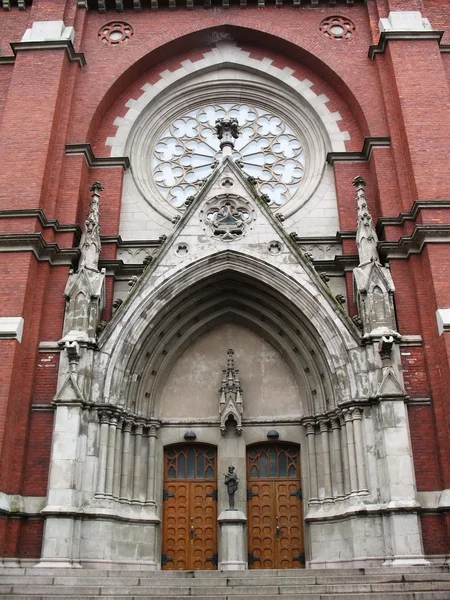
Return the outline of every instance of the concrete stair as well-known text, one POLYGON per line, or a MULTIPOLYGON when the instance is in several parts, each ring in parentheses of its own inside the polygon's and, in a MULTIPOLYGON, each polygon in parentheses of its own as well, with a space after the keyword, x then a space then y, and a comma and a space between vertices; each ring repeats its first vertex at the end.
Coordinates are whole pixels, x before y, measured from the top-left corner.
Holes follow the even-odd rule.
POLYGON ((327 570, 257 570, 243 572, 193 571, 176 571, 154 572, 139 570, 109 570, 50 568, 0 568, 0 600, 45 600, 82 600, 101 597, 113 600, 148 598, 152 600, 244 600, 281 600, 285 597, 292 600, 450 600, 450 569, 446 566, 431 566, 401 569, 384 567, 378 568, 327 570))

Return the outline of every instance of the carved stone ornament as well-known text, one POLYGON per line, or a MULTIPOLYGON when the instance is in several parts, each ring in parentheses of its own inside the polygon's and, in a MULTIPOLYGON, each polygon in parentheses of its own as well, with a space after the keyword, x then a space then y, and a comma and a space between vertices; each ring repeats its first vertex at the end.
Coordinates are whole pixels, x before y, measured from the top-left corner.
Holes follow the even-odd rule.
POLYGON ((98 272, 98 263, 101 247, 99 217, 100 217, 99 208, 100 192, 104 190, 99 182, 94 182, 90 188, 93 193, 90 203, 90 209, 86 218, 85 225, 80 242, 80 250, 81 254, 79 264, 79 271, 84 267, 91 270, 98 272))
POLYGON ((239 129, 238 120, 232 116, 231 118, 218 118, 215 123, 215 125, 217 136, 220 141, 220 148, 222 151, 224 147, 227 146, 234 148, 234 140, 238 138, 239 134, 239 129))
POLYGON ((394 285, 389 269, 381 265, 377 248, 378 240, 367 203, 367 198, 364 191, 366 183, 362 177, 356 177, 353 182, 357 192, 357 234, 356 239, 359 255, 360 265, 353 271, 355 291, 355 295, 364 335, 375 338, 385 335, 397 337, 394 306, 393 301, 394 285))
POLYGON ((220 425, 221 435, 225 435, 228 421, 236 426, 236 430, 239 435, 242 433, 242 422, 243 404, 242 389, 240 385, 239 372, 235 367, 234 360, 234 351, 229 349, 227 355, 228 355, 227 366, 222 372, 222 384, 219 391, 220 397, 219 403, 220 425))
POLYGON ((204 221, 212 236, 223 241, 231 242, 242 237, 247 231, 253 220, 253 211, 247 202, 239 197, 234 195, 226 194, 225 196, 221 196, 214 199, 206 206, 204 213, 204 221))

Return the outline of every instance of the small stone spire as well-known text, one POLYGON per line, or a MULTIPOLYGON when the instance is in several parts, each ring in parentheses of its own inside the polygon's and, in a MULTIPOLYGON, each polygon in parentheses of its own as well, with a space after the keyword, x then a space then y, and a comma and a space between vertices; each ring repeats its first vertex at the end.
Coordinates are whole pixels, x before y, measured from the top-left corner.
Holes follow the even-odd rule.
POLYGON ((367 198, 365 194, 366 181, 360 176, 356 176, 353 181, 357 194, 357 221, 356 244, 358 248, 360 262, 359 267, 372 262, 380 263, 377 247, 378 239, 367 204, 367 198))
POLYGON ((93 192, 91 200, 89 204, 90 208, 85 224, 79 247, 81 252, 78 271, 84 268, 98 272, 98 264, 101 247, 99 217, 100 192, 104 189, 99 182, 94 182, 89 189, 93 192))
POLYGON ((235 369, 234 358, 234 350, 229 349, 227 353, 227 367, 222 372, 222 384, 219 392, 220 396, 219 407, 219 412, 221 420, 221 431, 224 435, 226 431, 226 423, 231 416, 236 424, 237 433, 241 435, 242 429, 242 418, 243 408, 242 389, 240 383, 239 370, 235 369))
POLYGON ((220 148, 224 156, 231 156, 234 145, 234 140, 238 138, 239 134, 239 127, 238 120, 233 117, 229 118, 222 118, 216 119, 215 125, 217 136, 220 141, 220 148))

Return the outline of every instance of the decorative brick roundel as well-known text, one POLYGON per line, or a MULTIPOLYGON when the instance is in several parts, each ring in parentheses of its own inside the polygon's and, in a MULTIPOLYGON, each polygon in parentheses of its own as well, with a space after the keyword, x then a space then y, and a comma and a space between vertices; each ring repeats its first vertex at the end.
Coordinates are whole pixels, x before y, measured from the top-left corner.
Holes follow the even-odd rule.
POLYGON ((332 16, 322 20, 320 27, 320 31, 330 39, 341 40, 347 40, 351 39, 355 31, 355 25, 350 19, 339 16, 332 16))
POLYGON ((122 45, 128 42, 130 38, 133 34, 133 28, 128 23, 116 21, 108 23, 102 27, 99 31, 98 36, 102 42, 108 45, 122 45))

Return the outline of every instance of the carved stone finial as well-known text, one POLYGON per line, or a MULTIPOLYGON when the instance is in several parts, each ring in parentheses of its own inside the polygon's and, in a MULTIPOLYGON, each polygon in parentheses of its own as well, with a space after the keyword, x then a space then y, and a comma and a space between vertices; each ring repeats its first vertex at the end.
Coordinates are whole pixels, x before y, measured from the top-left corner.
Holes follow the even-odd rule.
POLYGON ((222 383, 219 391, 220 397, 219 403, 220 425, 221 433, 225 436, 227 421, 235 422, 236 430, 239 435, 242 433, 242 420, 243 406, 242 389, 240 385, 239 372, 235 367, 234 358, 234 350, 229 349, 227 353, 227 367, 222 372, 222 383))
POLYGON ((99 210, 99 193, 104 189, 99 182, 94 182, 89 189, 93 192, 91 200, 89 204, 90 208, 85 223, 79 246, 81 253, 79 264, 79 271, 83 268, 98 272, 98 262, 101 248, 99 219, 100 215, 99 210))
POLYGON ((360 262, 358 266, 362 266, 368 263, 373 262, 380 263, 377 247, 378 239, 369 209, 367 203, 367 198, 365 194, 366 181, 360 176, 354 177, 353 184, 356 188, 357 212, 357 225, 356 244, 358 248, 360 262))
POLYGON ((220 141, 220 148, 223 152, 223 154, 231 155, 231 152, 234 147, 234 140, 238 138, 239 134, 239 127, 238 120, 232 117, 230 118, 222 118, 216 119, 215 125, 216 131, 217 136, 220 141))

